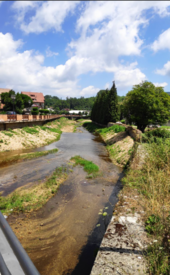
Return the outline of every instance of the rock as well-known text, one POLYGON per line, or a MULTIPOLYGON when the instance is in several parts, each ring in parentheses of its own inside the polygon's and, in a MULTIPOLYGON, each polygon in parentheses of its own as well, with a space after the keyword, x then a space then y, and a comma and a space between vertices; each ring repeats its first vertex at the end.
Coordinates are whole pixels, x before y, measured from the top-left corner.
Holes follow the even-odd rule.
POLYGON ((142 139, 142 132, 140 130, 136 129, 131 126, 127 126, 129 127, 126 127, 126 130, 127 134, 131 136, 134 140, 140 142, 142 139))

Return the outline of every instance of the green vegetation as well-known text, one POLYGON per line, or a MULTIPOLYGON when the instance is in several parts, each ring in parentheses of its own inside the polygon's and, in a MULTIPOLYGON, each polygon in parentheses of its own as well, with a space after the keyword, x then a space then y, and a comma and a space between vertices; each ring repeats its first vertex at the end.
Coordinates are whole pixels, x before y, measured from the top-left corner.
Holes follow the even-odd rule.
POLYGON ((170 131, 165 128, 161 128, 163 127, 153 130, 149 131, 148 131, 143 134, 142 135, 142 141, 146 143, 154 143, 158 144, 165 143, 170 145, 170 131))
POLYGON ((95 133, 95 131, 101 128, 103 128, 99 126, 92 122, 85 122, 84 124, 83 122, 83 127, 84 127, 90 132, 95 133))
POLYGON ((14 136, 13 135, 13 134, 7 131, 1 131, 2 133, 10 137, 14 136))
POLYGON ((21 160, 30 159, 36 158, 50 154, 58 152, 58 148, 54 149, 42 151, 37 152, 25 153, 19 155, 15 155, 11 157, 7 157, 5 160, 3 159, 0 160, 0 165, 8 163, 8 164, 11 163, 16 162, 21 160))
POLYGON ((142 207, 145 213, 145 228, 148 233, 149 237, 152 241, 146 250, 146 259, 148 263, 149 274, 160 275, 160 274, 165 275, 170 274, 170 203, 169 205, 170 197, 170 183, 169 179, 170 173, 170 154, 169 131, 157 129, 144 133, 147 137, 147 142, 145 139, 145 149, 147 150, 147 154, 145 157, 145 163, 141 169, 133 170, 131 169, 127 170, 126 176, 123 180, 125 185, 138 190, 140 196, 139 203, 142 207), (154 142, 153 138, 162 139, 162 142, 154 142))
POLYGON ((134 85, 133 90, 129 91, 123 103, 123 109, 124 115, 127 119, 129 124, 135 123, 138 129, 144 132, 145 128, 150 124, 162 124, 167 122, 170 118, 170 96, 164 91, 162 87, 155 87, 155 85, 147 81, 145 81, 138 85, 134 85))
POLYGON ((15 91, 11 90, 10 89, 9 93, 2 93, 1 96, 1 102, 6 105, 3 108, 4 111, 12 111, 13 109, 13 105, 14 103, 14 108, 17 114, 22 114, 22 110, 25 108, 30 107, 33 103, 32 99, 28 96, 23 94, 18 94, 20 93, 15 94, 15 91), (13 99, 11 99, 11 95, 16 95, 16 98, 13 103, 13 99), (30 101, 31 103, 28 102, 30 101))
POLYGON ((104 128, 96 130, 96 132, 97 132, 102 135, 105 134, 106 134, 112 131, 112 132, 117 133, 125 131, 125 127, 120 125, 113 125, 113 126, 106 128, 104 128))
POLYGON ((60 185, 67 177, 66 168, 62 167, 58 167, 54 172, 50 178, 44 183, 40 183, 40 184, 33 187, 27 189, 21 188, 6 197, 4 197, 0 196, 0 209, 2 213, 9 214, 11 211, 16 212, 23 211, 21 212, 29 211, 32 209, 38 209, 44 205, 57 191, 60 185))
POLYGON ((91 113, 91 119, 96 122, 103 124, 107 124, 109 122, 115 122, 120 118, 118 101, 117 90, 115 84, 115 82, 113 82, 113 84, 110 90, 106 89, 107 90, 100 90, 97 95, 91 113))
POLYGON ((93 178, 97 176, 98 175, 97 172, 99 171, 99 167, 91 161, 86 160, 79 156, 74 156, 76 157, 72 157, 71 160, 75 162, 75 165, 80 165, 84 167, 84 171, 85 171, 90 175, 91 173, 93 178))
POLYGON ((35 134, 39 133, 38 128, 37 130, 35 126, 33 127, 24 127, 21 129, 27 133, 31 134, 35 134))
POLYGON ((33 107, 31 111, 31 114, 34 115, 38 115, 39 114, 39 110, 38 107, 33 107))
MULTIPOLYGON (((52 96, 46 95, 45 98, 45 107, 52 107, 55 111, 57 113, 62 113, 60 112, 64 109, 81 110, 91 110, 95 99, 95 97, 86 98, 82 97, 78 98, 74 98, 70 97, 69 99, 67 96, 66 100, 59 99, 57 96, 52 96)), ((63 112, 64 114, 64 111, 63 112)))

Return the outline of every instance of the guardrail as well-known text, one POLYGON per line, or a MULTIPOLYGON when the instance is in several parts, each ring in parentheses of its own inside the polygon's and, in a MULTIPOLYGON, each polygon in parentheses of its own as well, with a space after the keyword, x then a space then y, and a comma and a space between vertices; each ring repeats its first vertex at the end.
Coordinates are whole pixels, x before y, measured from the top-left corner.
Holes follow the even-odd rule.
POLYGON ((17 115, 7 115, 8 122, 9 121, 16 121, 17 119, 17 115))
POLYGON ((53 119, 57 118, 56 119, 61 117, 72 118, 81 118, 84 116, 80 115, 70 115, 72 114, 68 115, 18 115, 20 114, 14 115, 4 115, 6 114, 2 115, 0 113, 0 122, 15 122, 13 121, 18 122, 27 121, 42 120, 40 121, 44 120, 44 121, 49 119, 53 119))
MULTIPOLYGON (((26 275, 40 275, 40 274, 34 265, 24 249, 20 243, 16 236, 0 211, 0 226, 8 242, 11 247, 21 266, 23 270, 26 275)), ((12 275, 9 270, 5 263, 1 254, 0 255, 0 271, 1 275, 12 275)))

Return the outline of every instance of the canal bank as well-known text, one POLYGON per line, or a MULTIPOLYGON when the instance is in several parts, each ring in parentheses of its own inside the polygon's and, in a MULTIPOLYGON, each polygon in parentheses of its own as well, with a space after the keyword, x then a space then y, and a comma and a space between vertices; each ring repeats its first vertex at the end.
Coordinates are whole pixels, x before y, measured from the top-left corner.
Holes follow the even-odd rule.
POLYGON ((31 258, 39 270, 41 274, 64 274, 67 270, 71 274, 78 263, 79 255, 81 254, 83 246, 87 243, 88 239, 96 225, 101 209, 104 210, 116 183, 120 176, 122 169, 112 164, 107 151, 103 142, 82 128, 80 128, 78 133, 62 133, 60 141, 38 149, 41 150, 49 150, 57 147, 59 150, 57 154, 52 154, 39 159, 26 161, 12 165, 1 169, 1 174, 0 179, 1 187, 0 188, 6 195, 20 186, 29 186, 45 179, 57 167, 64 165, 68 162, 70 169, 74 171, 68 175, 68 178, 60 187, 57 194, 40 210, 36 212, 25 213, 24 216, 18 216, 10 215, 8 219, 15 233, 31 258), (72 168, 69 162, 70 158, 76 155, 80 155, 84 158, 93 162, 99 166, 102 173, 100 177, 93 179, 86 179, 86 175, 80 167, 72 168))

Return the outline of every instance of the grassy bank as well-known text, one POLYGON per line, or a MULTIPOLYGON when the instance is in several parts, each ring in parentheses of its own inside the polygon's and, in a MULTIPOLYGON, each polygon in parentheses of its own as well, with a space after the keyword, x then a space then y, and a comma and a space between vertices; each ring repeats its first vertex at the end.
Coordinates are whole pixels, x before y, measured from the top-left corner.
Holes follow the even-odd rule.
POLYGON ((114 125, 110 127, 104 127, 106 128, 97 125, 91 122, 85 122, 83 125, 88 131, 94 134, 99 134, 102 139, 105 143, 111 159, 113 163, 117 165, 125 168, 129 160, 133 150, 134 142, 132 138, 126 134, 125 129, 126 128, 120 125, 114 125))
POLYGON ((84 172, 85 170, 88 174, 88 176, 86 177, 90 178, 94 178, 98 176, 99 174, 98 175, 99 169, 99 167, 91 161, 86 160, 79 156, 74 156, 76 157, 72 157, 71 160, 72 161, 74 162, 74 166, 79 165, 83 166, 84 168, 84 172))
POLYGON ((0 131, 0 152, 10 151, 15 150, 26 149, 40 147, 51 143, 60 139, 60 138, 62 131, 69 132, 73 132, 76 130, 75 126, 76 122, 63 117, 57 120, 48 123, 43 126, 24 127, 21 129, 13 129, 15 130, 10 129, 7 131, 0 131))
POLYGON ((124 185, 124 193, 128 194, 133 192, 133 190, 137 190, 139 197, 136 207, 140 207, 144 210, 143 218, 145 225, 145 229, 151 242, 146 251, 146 259, 148 263, 148 273, 154 275, 166 275, 170 274, 170 132, 163 129, 157 129, 152 131, 146 132, 143 136, 144 147, 147 152, 144 165, 139 169, 134 170, 129 168, 123 181, 124 185))
POLYGON ((32 187, 25 189, 25 186, 20 188, 16 191, 6 197, 4 197, 0 196, 0 208, 1 212, 8 215, 9 213, 14 212, 14 213, 22 211, 22 212, 29 211, 30 211, 41 208, 57 191, 60 185, 67 177, 67 172, 66 174, 67 169, 63 167, 58 167, 54 172, 47 180, 45 183, 41 183, 32 187))
POLYGON ((25 153, 8 157, 4 159, 0 159, 0 165, 9 164, 14 162, 18 162, 22 160, 29 159, 37 158, 43 156, 54 153, 58 152, 58 148, 54 149, 42 151, 37 152, 25 153))

